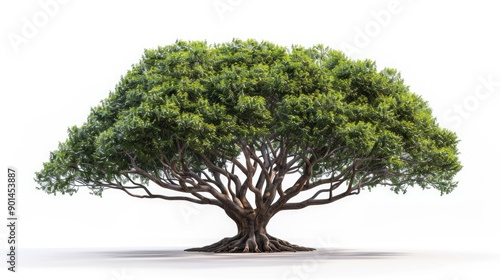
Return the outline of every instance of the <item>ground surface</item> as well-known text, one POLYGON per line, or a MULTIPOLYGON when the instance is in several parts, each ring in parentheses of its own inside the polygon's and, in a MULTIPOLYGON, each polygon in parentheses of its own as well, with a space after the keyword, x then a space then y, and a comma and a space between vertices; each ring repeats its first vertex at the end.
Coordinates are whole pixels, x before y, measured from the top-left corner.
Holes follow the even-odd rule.
POLYGON ((19 251, 20 260, 18 266, 19 272, 15 274, 6 272, 5 267, 0 274, 6 274, 8 279, 92 279, 119 280, 164 279, 235 279, 235 275, 240 279, 382 279, 419 279, 434 280, 500 279, 500 254, 489 253, 387 250, 321 249, 311 252, 260 254, 221 254, 185 252, 180 248, 171 249, 167 248, 157 249, 139 248, 123 249, 102 248, 98 249, 23 249, 19 251))

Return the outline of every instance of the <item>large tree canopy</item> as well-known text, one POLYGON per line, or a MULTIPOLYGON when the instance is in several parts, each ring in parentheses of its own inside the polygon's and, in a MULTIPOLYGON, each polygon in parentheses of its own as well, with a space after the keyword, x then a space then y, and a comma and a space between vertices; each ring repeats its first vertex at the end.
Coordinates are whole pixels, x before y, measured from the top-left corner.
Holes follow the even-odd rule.
POLYGON ((196 250, 249 252, 309 249, 287 243, 268 234, 265 229, 270 218, 280 211, 326 204, 377 186, 386 186, 395 192, 406 192, 408 187, 434 188, 446 195, 458 185, 452 178, 460 169, 456 134, 438 126, 427 103, 411 91, 395 69, 377 70, 375 62, 351 60, 342 53, 319 45, 309 48, 298 46, 288 48, 265 42, 233 40, 229 43, 210 45, 204 42, 177 42, 173 45, 145 51, 143 57, 120 81, 108 98, 92 109, 85 124, 68 129, 69 138, 50 154, 50 159, 35 178, 46 193, 73 193, 82 187, 89 188, 93 194, 101 195, 104 189, 119 189, 134 197, 184 201, 221 207, 238 226, 238 235, 196 250))

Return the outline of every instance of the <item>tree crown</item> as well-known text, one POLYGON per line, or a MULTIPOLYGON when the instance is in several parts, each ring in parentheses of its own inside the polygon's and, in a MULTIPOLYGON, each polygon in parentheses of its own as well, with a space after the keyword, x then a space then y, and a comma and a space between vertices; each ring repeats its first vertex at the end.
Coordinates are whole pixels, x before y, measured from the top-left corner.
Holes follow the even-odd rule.
POLYGON ((234 40, 227 43, 212 45, 198 41, 192 42, 178 41, 173 45, 146 50, 141 60, 123 76, 113 92, 97 106, 93 108, 85 124, 68 128, 68 139, 50 154, 50 159, 36 175, 36 180, 47 193, 73 193, 83 186, 100 195, 105 188, 117 188, 132 194, 133 188, 140 188, 149 196, 154 196, 146 186, 150 181, 164 188, 193 195, 192 202, 225 205, 225 196, 244 208, 248 207, 245 196, 248 189, 256 196, 256 205, 275 202, 276 207, 295 208, 334 201, 332 192, 343 184, 352 193, 379 185, 386 185, 396 192, 405 192, 409 186, 434 187, 443 194, 451 192, 458 184, 452 179, 461 167, 458 159, 457 138, 453 132, 439 127, 427 103, 419 96, 411 92, 397 71, 391 68, 378 71, 374 62, 351 60, 341 52, 319 45, 309 48, 298 46, 288 48, 265 42, 234 40), (300 191, 319 189, 305 204, 291 204, 290 199, 300 191), (285 189, 282 185, 284 176, 291 173, 299 174, 300 178, 285 189), (235 170, 245 175, 246 180, 240 180, 235 170), (212 194, 214 201, 202 193, 212 194))

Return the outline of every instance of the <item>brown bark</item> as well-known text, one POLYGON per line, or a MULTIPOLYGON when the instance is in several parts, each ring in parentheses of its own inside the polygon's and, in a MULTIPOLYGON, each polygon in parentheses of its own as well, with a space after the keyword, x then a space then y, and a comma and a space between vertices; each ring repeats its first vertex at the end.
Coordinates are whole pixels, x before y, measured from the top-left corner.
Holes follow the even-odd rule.
POLYGON ((266 230, 267 223, 269 222, 270 217, 263 215, 255 215, 255 213, 250 213, 244 217, 240 217, 233 214, 229 216, 237 223, 238 233, 232 237, 225 238, 213 244, 199 248, 194 248, 188 249, 185 251, 198 252, 231 253, 247 253, 280 252, 312 251, 315 248, 302 247, 274 237, 268 234, 266 230))

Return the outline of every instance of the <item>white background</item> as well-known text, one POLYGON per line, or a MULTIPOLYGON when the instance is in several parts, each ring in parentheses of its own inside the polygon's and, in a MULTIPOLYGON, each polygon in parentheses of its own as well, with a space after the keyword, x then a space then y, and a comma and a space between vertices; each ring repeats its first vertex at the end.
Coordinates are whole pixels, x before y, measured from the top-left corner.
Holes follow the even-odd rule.
MULTIPOLYGON (((2 1, 0 5, 1 145, 1 181, 6 182, 6 166, 17 167, 19 175, 19 215, 20 272, 15 275, 0 267, 9 279, 31 277, 115 279, 154 279, 164 277, 246 277, 255 276, 290 279, 414 279, 498 279, 500 272, 493 264, 499 263, 500 252, 498 160, 500 149, 497 143, 500 99, 500 82, 498 29, 500 18, 494 1, 349 1, 266 1, 262 0, 132 1, 25 0, 21 1, 2 1), (326 206, 278 214, 268 227, 270 233, 294 243, 324 250, 359 250, 361 257, 343 258, 321 258, 310 255, 291 263, 289 254, 276 259, 276 264, 263 265, 264 258, 229 256, 235 263, 218 256, 206 256, 207 260, 159 257, 154 265, 146 258, 138 258, 136 262, 124 262, 122 258, 104 258, 104 262, 60 264, 64 254, 47 263, 47 255, 56 247, 76 252, 84 248, 96 250, 123 248, 139 248, 179 250, 208 244, 235 233, 234 225, 220 210, 177 202, 133 199, 121 193, 107 192, 102 198, 91 196, 84 189, 74 196, 50 196, 37 190, 33 177, 60 141, 65 141, 68 126, 83 124, 92 106, 107 96, 131 65, 138 62, 144 49, 175 43, 175 39, 204 40, 210 43, 229 41, 233 38, 265 40, 288 46, 295 44, 310 46, 320 43, 346 52, 354 58, 375 60, 380 68, 391 67, 398 69, 411 89, 428 101, 441 125, 457 132, 460 139, 461 160, 464 167, 457 177, 460 186, 450 195, 442 196, 436 191, 411 190, 405 195, 396 195, 382 188, 326 206), (369 252, 387 252, 406 253, 402 256, 365 258, 369 252)), ((1 254, 5 256, 7 228, 2 226, 0 232, 1 254)), ((2 191, 0 205, 6 217, 6 191, 2 191)))

